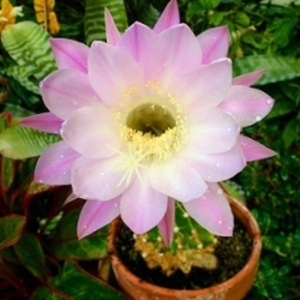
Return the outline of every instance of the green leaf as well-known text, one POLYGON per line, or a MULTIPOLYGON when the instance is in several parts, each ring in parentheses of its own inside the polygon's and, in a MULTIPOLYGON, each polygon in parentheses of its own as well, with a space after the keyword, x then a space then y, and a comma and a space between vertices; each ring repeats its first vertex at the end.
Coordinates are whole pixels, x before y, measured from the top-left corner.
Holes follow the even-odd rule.
POLYGON ((263 241, 264 247, 270 251, 277 253, 279 256, 284 257, 288 260, 294 265, 298 267, 300 266, 300 229, 297 229, 295 233, 286 234, 278 233, 277 235, 267 236, 263 237, 263 241))
POLYGON ((5 193, 9 187, 10 187, 13 182, 14 176, 13 162, 12 160, 5 157, 0 157, 0 169, 1 167, 0 175, 1 173, 0 182, 0 188, 3 193, 5 193))
POLYGON ((243 12, 238 12, 234 17, 234 21, 240 25, 244 27, 245 27, 249 26, 251 22, 248 16, 243 12))
POLYGON ((284 47, 288 45, 291 39, 291 38, 297 29, 297 25, 299 21, 296 17, 292 16, 288 16, 288 17, 281 18, 277 18, 275 19, 270 27, 270 30, 275 33, 273 33, 273 38, 275 43, 281 47, 284 47))
POLYGON ((21 238, 15 246, 15 252, 19 259, 28 270, 35 276, 41 278, 45 278, 50 275, 50 273, 46 265, 44 253, 42 247, 38 238, 34 235, 28 232, 24 232, 21 238))
POLYGON ((266 71, 262 78, 255 84, 260 85, 291 79, 300 76, 300 59, 290 57, 278 56, 256 55, 258 56, 248 56, 241 58, 239 58, 233 61, 233 67, 235 76, 261 69, 266 69, 266 71))
POLYGON ((0 252, 0 260, 7 262, 12 263, 16 265, 19 264, 19 261, 14 251, 13 247, 8 247, 10 248, 2 249, 0 252))
POLYGON ((107 236, 108 228, 106 227, 98 231, 94 234, 87 237, 79 241, 76 233, 77 221, 78 223, 79 210, 74 210, 65 214, 64 214, 57 227, 56 235, 54 237, 51 249, 57 258, 62 259, 70 258, 77 259, 98 259, 107 255, 107 236))
POLYGON ((39 93, 38 82, 43 79, 49 74, 57 69, 57 67, 52 53, 49 41, 50 36, 47 31, 37 24, 30 21, 26 21, 6 26, 2 33, 1 41, 4 47, 11 57, 16 61, 17 65, 11 66, 2 71, 6 74, 13 77, 22 85, 29 90, 35 93, 39 93))
POLYGON ((280 99, 276 99, 274 106, 271 111, 269 115, 266 117, 269 119, 277 117, 280 117, 290 113, 294 112, 296 108, 293 102, 292 102, 287 99, 282 100, 280 99))
POLYGON ((284 145, 286 149, 290 147, 291 144, 299 138, 299 130, 300 122, 296 119, 292 119, 286 126, 283 131, 282 136, 284 143, 284 145))
POLYGON ((41 287, 36 290, 31 299, 32 300, 42 300, 46 299, 49 300, 74 299, 78 300, 95 299, 116 300, 120 300, 127 299, 119 292, 118 292, 103 282, 87 273, 76 264, 75 262, 67 260, 60 274, 48 282, 49 287, 41 287))
POLYGON ((116 24, 119 30, 122 32, 126 29, 127 25, 127 18, 124 4, 124 0, 86 0, 84 26, 86 39, 86 43, 89 45, 92 41, 97 40, 105 40, 106 38, 105 30, 104 13, 104 9, 107 7, 114 18, 116 24))
POLYGON ((276 265, 276 259, 273 257, 269 257, 260 261, 259 270, 254 284, 258 289, 260 293, 260 297, 253 298, 251 299, 291 299, 287 293, 287 289, 291 284, 295 284, 295 279, 291 276, 289 276, 289 268, 285 265, 276 265))
POLYGON ((150 27, 154 27, 160 15, 160 13, 152 4, 152 3, 144 1, 138 1, 136 2, 136 6, 135 11, 137 12, 132 14, 134 15, 139 14, 136 16, 140 22, 149 26, 150 27))
POLYGON ((213 26, 217 26, 221 25, 221 24, 223 20, 226 15, 224 12, 217 12, 213 13, 210 17, 210 20, 213 26))
POLYGON ((24 226, 26 222, 26 218, 24 216, 16 215, 11 215, 0 218, 0 251, 17 243, 21 236, 23 229, 24 226))
POLYGON ((199 2, 205 11, 206 10, 211 10, 215 8, 219 5, 220 1, 221 0, 199 0, 199 2))
POLYGON ((0 152, 3 156, 8 157, 14 159, 23 159, 40 155, 47 147, 56 142, 60 139, 59 135, 51 134, 42 132, 28 128, 16 125, 6 129, 0 135, 0 152))

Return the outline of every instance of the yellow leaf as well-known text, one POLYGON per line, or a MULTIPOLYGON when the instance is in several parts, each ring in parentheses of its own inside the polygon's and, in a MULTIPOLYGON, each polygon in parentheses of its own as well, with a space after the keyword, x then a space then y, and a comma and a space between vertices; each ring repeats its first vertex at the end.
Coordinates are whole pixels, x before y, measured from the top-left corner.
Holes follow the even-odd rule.
POLYGON ((1 1, 0 20, 0 33, 2 32, 6 25, 15 23, 15 17, 18 15, 22 16, 22 7, 19 6, 13 7, 9 0, 3 0, 1 1))

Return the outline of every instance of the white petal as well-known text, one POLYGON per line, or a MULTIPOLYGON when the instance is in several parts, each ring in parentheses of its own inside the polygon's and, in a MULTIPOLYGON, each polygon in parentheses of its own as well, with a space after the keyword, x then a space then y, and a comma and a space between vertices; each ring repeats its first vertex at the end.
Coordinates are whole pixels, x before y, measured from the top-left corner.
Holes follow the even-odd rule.
POLYGON ((221 153, 213 154, 202 154, 196 151, 190 151, 189 149, 185 149, 181 154, 183 159, 190 163, 199 173, 205 181, 210 182, 217 182, 221 181, 226 180, 234 176, 238 173, 243 170, 246 165, 246 161, 242 150, 238 142, 229 151, 221 153))
POLYGON ((205 194, 200 198, 193 201, 190 201, 184 204, 185 207, 190 216, 196 220, 200 225, 212 233, 216 235, 223 236, 232 236, 233 230, 233 215, 231 209, 227 200, 221 188, 216 184, 210 184, 205 194))
POLYGON ((108 159, 89 159, 82 157, 75 162, 72 170, 71 179, 74 194, 78 197, 85 199, 106 200, 110 200, 120 195, 127 187, 131 182, 131 178, 127 181, 123 180, 126 170, 119 170, 123 163, 123 157, 116 155, 108 159))
POLYGON ((105 103, 109 106, 113 105, 117 102, 124 100, 124 95, 133 88, 138 88, 144 83, 142 70, 140 68, 137 63, 131 55, 125 52, 120 50, 113 46, 102 42, 93 42, 91 46, 88 62, 89 76, 90 82, 94 89, 103 101, 105 103))
POLYGON ((120 214, 119 204, 120 200, 120 196, 116 198, 109 201, 105 201, 87 200, 82 209, 79 218, 77 226, 77 233, 79 240, 90 234, 110 223, 112 221, 120 214))
POLYGON ((111 111, 106 106, 99 104, 100 105, 85 107, 74 111, 71 115, 65 122, 62 127, 61 132, 63 139, 69 143, 76 151, 89 158, 99 158, 111 156, 116 150, 120 149, 122 142, 115 121, 111 115, 111 111))
POLYGON ((243 127, 251 125, 259 121, 269 113, 275 101, 268 95, 262 91, 252 88, 245 86, 237 86, 232 86, 228 93, 224 99, 219 105, 219 107, 233 115, 235 118, 241 125, 243 127))
POLYGON ((151 185, 154 189, 179 201, 185 202, 199 197, 205 192, 206 188, 206 184, 196 169, 194 168, 183 160, 181 160, 175 157, 173 157, 163 161, 157 161, 152 163, 150 167, 149 176, 150 181, 151 185))
POLYGON ((150 185, 147 176, 140 175, 141 177, 136 176, 132 183, 126 190, 122 195, 120 208, 121 212, 121 216, 123 220, 130 229, 134 232, 138 234, 142 234, 148 231, 158 224, 166 213, 168 197, 153 189, 150 185))
POLYGON ((225 152, 231 149, 236 142, 240 131, 240 127, 239 125, 232 116, 218 108, 207 108, 207 109, 199 107, 188 115, 188 123, 189 131, 186 143, 187 147, 192 150, 201 153, 218 153, 225 152))

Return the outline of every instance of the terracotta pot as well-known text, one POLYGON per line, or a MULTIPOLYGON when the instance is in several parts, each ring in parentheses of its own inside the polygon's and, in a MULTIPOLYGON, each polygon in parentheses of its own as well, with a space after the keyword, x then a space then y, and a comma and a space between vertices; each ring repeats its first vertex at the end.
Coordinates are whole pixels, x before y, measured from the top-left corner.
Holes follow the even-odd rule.
POLYGON ((149 299, 158 300, 173 300, 177 299, 184 300, 238 300, 243 299, 252 286, 257 270, 262 246, 260 232, 258 225, 256 221, 248 209, 237 200, 230 200, 230 204, 234 215, 238 219, 245 225, 250 236, 253 240, 253 248, 251 254, 247 263, 235 276, 224 282, 208 288, 189 290, 176 290, 158 286, 147 282, 139 278, 128 270, 118 256, 114 244, 115 237, 117 234, 122 223, 120 219, 115 220, 111 226, 108 243, 109 251, 111 254, 111 259, 112 267, 118 283, 123 291, 132 299, 145 300, 149 299))

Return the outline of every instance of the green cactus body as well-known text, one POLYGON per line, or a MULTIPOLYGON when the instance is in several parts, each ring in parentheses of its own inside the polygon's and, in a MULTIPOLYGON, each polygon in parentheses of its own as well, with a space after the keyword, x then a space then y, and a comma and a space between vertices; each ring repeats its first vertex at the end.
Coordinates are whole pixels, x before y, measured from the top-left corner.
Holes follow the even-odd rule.
POLYGON ((168 248, 164 243, 157 227, 144 234, 140 235, 134 234, 135 246, 135 251, 138 251, 144 259, 150 269, 151 268, 161 267, 162 271, 168 276, 172 275, 175 271, 180 269, 183 273, 188 274, 192 267, 197 267, 211 270, 217 268, 217 259, 214 253, 216 242, 214 236, 202 227, 194 220, 189 216, 180 203, 176 202, 175 217, 176 222, 174 228, 174 237, 173 242, 168 248))
POLYGON ((3 72, 17 80, 23 86, 34 93, 39 94, 38 82, 57 69, 57 67, 52 53, 49 41, 50 36, 47 31, 46 31, 36 23, 29 21, 26 21, 6 26, 2 33, 1 39, 4 47, 9 54, 15 61, 18 64, 7 67, 3 72))

